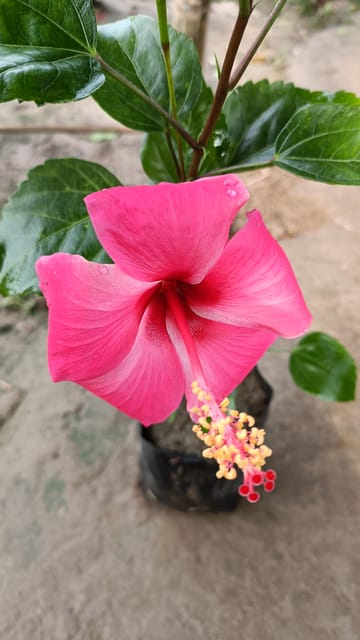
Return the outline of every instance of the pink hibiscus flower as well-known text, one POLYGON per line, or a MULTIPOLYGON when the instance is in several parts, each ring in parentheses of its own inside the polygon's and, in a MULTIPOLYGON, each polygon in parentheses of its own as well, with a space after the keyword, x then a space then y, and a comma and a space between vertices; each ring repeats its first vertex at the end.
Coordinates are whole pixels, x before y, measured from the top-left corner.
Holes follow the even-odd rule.
MULTIPOLYGON (((92 263, 79 256, 60 253, 40 258, 35 266, 49 307, 49 327, 48 350, 50 372, 54 381, 72 380, 146 425, 163 421, 176 409, 185 393, 190 411, 200 425, 200 432, 210 440, 209 424, 226 416, 226 410, 217 404, 238 385, 278 336, 294 337, 305 332, 310 322, 310 316, 289 263, 282 249, 269 233, 257 211, 247 214, 248 222, 232 239, 228 239, 230 226, 236 214, 248 199, 247 189, 233 174, 178 184, 111 188, 86 196, 85 202, 97 236, 114 263, 110 265, 92 263)), ((232 470, 236 449, 229 465, 223 466, 223 476, 232 470)), ((258 452, 262 445, 260 435, 254 443, 258 452)), ((210 448, 209 457, 216 457, 218 448, 210 448)))

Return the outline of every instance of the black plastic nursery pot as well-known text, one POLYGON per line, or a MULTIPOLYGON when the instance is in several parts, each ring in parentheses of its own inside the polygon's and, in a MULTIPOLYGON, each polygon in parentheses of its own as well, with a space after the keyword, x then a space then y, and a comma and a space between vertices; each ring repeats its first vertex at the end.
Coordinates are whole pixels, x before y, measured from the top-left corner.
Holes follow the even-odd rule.
MULTIPOLYGON (((173 508, 184 511, 205 511, 220 512, 233 511, 241 499, 237 490, 243 481, 241 471, 235 480, 217 479, 216 474, 218 467, 216 461, 203 458, 200 454, 182 451, 180 447, 170 448, 161 439, 161 425, 146 427, 139 425, 139 432, 141 444, 140 461, 140 482, 146 496, 173 508)), ((264 425, 272 395, 272 388, 255 368, 238 388, 237 397, 238 408, 254 416, 260 426, 264 425)), ((176 421, 170 428, 177 429, 176 421)), ((186 426, 191 432, 191 422, 186 426)))
POLYGON ((144 427, 139 424, 141 441, 140 474, 141 483, 146 495, 179 510, 230 511, 236 508, 239 496, 237 489, 241 483, 241 479, 231 480, 217 479, 215 475, 218 467, 216 462, 203 458, 196 454, 187 454, 182 452, 161 447, 154 442, 153 433, 154 427, 144 427))

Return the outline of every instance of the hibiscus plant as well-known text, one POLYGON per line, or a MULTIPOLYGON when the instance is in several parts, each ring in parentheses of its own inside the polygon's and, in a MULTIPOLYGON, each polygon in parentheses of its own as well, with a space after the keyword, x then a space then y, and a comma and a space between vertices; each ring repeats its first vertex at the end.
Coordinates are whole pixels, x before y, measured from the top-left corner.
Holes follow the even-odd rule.
MULTIPOLYGON (((334 184, 360 185, 360 97, 341 91, 331 94, 266 80, 240 84, 244 71, 287 1, 275 1, 262 29, 239 64, 234 61, 254 7, 252 0, 238 0, 238 12, 214 93, 206 84, 193 40, 168 25, 166 0, 156 0, 157 20, 140 15, 97 27, 92 0, 0 0, 0 100, 35 101, 38 105, 75 101, 90 97, 117 122, 145 133, 141 154, 142 165, 151 185, 125 186, 103 166, 78 159, 56 159, 34 168, 5 205, 0 223, 0 293, 4 296, 43 292, 49 308, 48 358, 53 381, 72 380, 146 425, 165 420, 177 408, 185 394, 195 433, 207 445, 203 455, 219 462, 218 477, 235 478, 239 467, 244 479, 239 492, 253 503, 259 499, 258 484, 268 491, 274 489, 275 471, 261 469, 271 452, 264 442, 264 432, 248 414, 233 409, 227 398, 278 336, 301 337, 308 330, 311 318, 286 255, 268 231, 258 210, 251 211, 241 229, 229 240, 230 226, 249 196, 237 173, 274 165, 302 177, 334 184)), ((353 400, 356 374, 354 362, 343 346, 328 335, 316 331, 301 338, 290 357, 290 370, 296 384, 305 390, 331 400, 353 400)))

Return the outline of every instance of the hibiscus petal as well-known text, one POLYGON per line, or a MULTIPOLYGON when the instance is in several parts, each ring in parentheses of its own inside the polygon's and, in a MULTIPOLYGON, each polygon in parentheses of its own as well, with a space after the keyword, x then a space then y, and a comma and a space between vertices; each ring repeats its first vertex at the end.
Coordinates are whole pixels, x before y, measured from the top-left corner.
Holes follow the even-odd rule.
POLYGON ((131 351, 122 363, 104 375, 95 379, 88 380, 81 383, 87 389, 146 426, 163 421, 178 407, 184 392, 184 376, 180 361, 168 335, 165 324, 165 302, 162 296, 158 295, 152 300, 143 316, 135 342, 131 351))
POLYGON ((157 185, 130 187, 115 187, 91 194, 84 199, 98 237, 107 252, 118 265, 131 276, 145 281, 162 280, 177 280, 193 283, 200 282, 210 268, 217 260, 226 244, 231 223, 239 209, 248 200, 248 193, 244 185, 234 175, 228 175, 179 184, 162 183, 157 185))
POLYGON ((49 305, 49 322, 48 353, 50 373, 54 381, 69 380, 76 382, 102 374, 112 369, 128 354, 134 342, 142 315, 156 286, 138 282, 122 272, 116 265, 102 265, 85 260, 81 256, 59 253, 40 258, 35 265, 40 282, 40 287, 49 305))
POLYGON ((270 235, 263 222, 260 213, 256 210, 248 214, 248 222, 229 242, 220 258, 201 284, 197 286, 183 285, 182 289, 188 304, 197 314, 210 319, 245 327, 265 327, 284 337, 294 337, 304 333, 310 324, 311 317, 287 257, 277 241, 270 235))
MULTIPOLYGON (((264 328, 244 328, 205 319, 187 310, 186 314, 196 350, 200 361, 206 388, 211 391, 218 402, 231 393, 236 386, 244 379, 277 337, 276 333, 264 328)), ((192 394, 191 384, 194 380, 194 375, 191 363, 182 338, 177 326, 169 312, 167 316, 168 331, 183 365, 186 381, 186 387, 185 391, 189 410, 198 403, 198 399, 192 394)), ((201 386, 203 382, 199 381, 201 386)))

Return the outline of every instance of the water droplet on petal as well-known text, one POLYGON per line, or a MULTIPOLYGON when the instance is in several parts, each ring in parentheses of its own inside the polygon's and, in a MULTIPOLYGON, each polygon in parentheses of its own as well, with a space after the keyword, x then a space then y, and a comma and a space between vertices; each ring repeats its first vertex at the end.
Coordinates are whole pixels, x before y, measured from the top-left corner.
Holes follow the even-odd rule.
POLYGON ((97 268, 98 272, 103 275, 108 273, 108 267, 104 265, 98 265, 97 268))
POLYGON ((227 189, 226 193, 228 197, 233 198, 237 196, 237 191, 233 189, 227 189))

